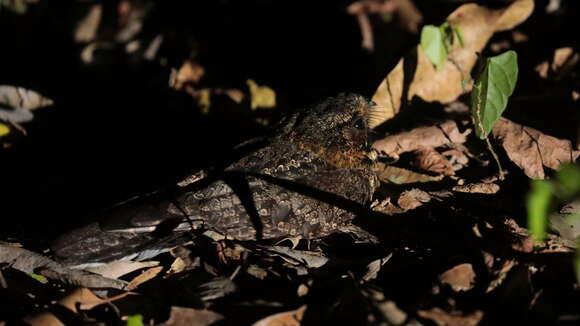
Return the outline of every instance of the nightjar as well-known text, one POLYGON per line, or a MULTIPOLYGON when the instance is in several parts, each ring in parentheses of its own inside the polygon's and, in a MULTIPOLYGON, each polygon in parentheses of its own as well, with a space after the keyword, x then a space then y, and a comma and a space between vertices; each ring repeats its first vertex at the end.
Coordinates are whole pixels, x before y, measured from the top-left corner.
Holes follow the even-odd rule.
POLYGON ((313 108, 297 112, 284 119, 273 131, 272 135, 244 143, 237 148, 244 154, 224 168, 207 171, 204 178, 190 177, 197 182, 183 181, 177 191, 161 192, 128 201, 109 209, 104 220, 66 233, 53 243, 52 249, 57 259, 68 265, 91 264, 121 259, 145 259, 184 241, 192 230, 212 230, 237 240, 248 240, 293 237, 308 239, 320 238, 348 227, 355 216, 356 208, 368 204, 379 182, 372 169, 374 158, 370 149, 368 127, 376 112, 377 106, 358 95, 341 95, 326 100, 313 108))

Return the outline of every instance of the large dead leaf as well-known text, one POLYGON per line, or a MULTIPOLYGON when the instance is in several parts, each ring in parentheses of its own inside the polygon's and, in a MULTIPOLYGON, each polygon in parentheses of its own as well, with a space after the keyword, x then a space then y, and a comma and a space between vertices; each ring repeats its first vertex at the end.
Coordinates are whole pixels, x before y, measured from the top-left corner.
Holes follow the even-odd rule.
POLYGON ((380 152, 387 154, 388 156, 397 157, 401 154, 406 152, 418 150, 422 148, 429 147, 434 148, 453 143, 457 144, 461 144, 465 142, 467 137, 471 132, 470 128, 462 133, 458 129, 456 122, 452 120, 449 120, 434 126, 424 126, 416 128, 410 131, 388 136, 375 142, 372 147, 380 152))
POLYGON ((253 326, 297 326, 301 325, 301 321, 303 317, 307 307, 303 306, 295 310, 275 314, 260 320, 253 324, 253 326))
POLYGON ((478 324, 483 319, 484 314, 481 310, 476 310, 471 313, 467 314, 450 313, 443 310, 439 308, 433 308, 429 310, 421 310, 417 311, 418 315, 426 319, 432 320, 436 324, 439 326, 474 326, 478 324))
POLYGON ((448 16, 447 21, 453 28, 460 30, 464 43, 462 47, 457 40, 450 49, 448 59, 444 64, 442 68, 437 70, 428 59, 419 44, 409 55, 400 60, 393 70, 388 74, 378 87, 371 100, 386 108, 384 120, 388 120, 400 110, 402 102, 411 99, 415 95, 428 102, 438 101, 444 103, 451 102, 468 90, 464 86, 464 81, 468 79, 477 59, 477 52, 481 51, 495 32, 511 29, 528 18, 532 11, 534 6, 533 0, 516 0, 504 9, 490 9, 474 4, 464 4, 448 16))
MULTIPOLYGON (((73 290, 55 303, 67 309, 72 313, 80 313, 79 308, 83 310, 87 310, 99 305, 112 302, 126 297, 130 295, 136 295, 132 292, 125 292, 117 296, 106 299, 102 299, 97 296, 87 288, 78 288, 73 290)), ((50 311, 44 310, 25 317, 23 319, 28 325, 35 326, 56 326, 65 325, 63 321, 62 321, 50 311)))
POLYGON ((542 179, 545 177, 544 166, 557 171, 562 163, 575 162, 580 155, 580 151, 574 150, 570 141, 560 139, 544 134, 538 130, 515 123, 502 117, 495 125, 492 131, 494 136, 500 141, 508 156, 517 166, 521 168, 528 177, 536 179, 542 179))
POLYGON ((449 285, 453 290, 457 292, 462 291, 467 291, 473 288, 475 281, 476 275, 471 264, 467 263, 457 265, 446 271, 439 276, 439 279, 441 283, 449 285))

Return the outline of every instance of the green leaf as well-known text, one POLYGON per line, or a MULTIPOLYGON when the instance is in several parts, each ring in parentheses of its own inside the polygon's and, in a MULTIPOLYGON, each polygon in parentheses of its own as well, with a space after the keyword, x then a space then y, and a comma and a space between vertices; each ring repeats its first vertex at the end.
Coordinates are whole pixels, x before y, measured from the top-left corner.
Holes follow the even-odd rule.
POLYGON ((454 27, 453 30, 459 41, 460 46, 463 48, 465 45, 465 44, 462 32, 460 28, 461 27, 454 27))
POLYGON ((515 51, 508 51, 495 57, 487 58, 482 72, 475 82, 471 96, 471 106, 473 119, 476 125, 476 135, 481 139, 485 139, 506 108, 509 96, 514 92, 518 74, 517 55, 515 51))
POLYGON ((442 32, 441 28, 433 25, 427 25, 422 28, 421 35, 421 46, 427 57, 439 70, 447 59, 448 51, 444 40, 444 36, 442 32))
POLYGON ((447 52, 448 52, 450 46, 452 45, 453 41, 453 30, 449 24, 447 23, 443 23, 439 28, 441 33, 444 44, 447 52))
POLYGON ((33 273, 29 273, 28 275, 34 279, 38 281, 43 284, 49 283, 48 282, 48 280, 42 275, 37 274, 33 273))
POLYGON ((143 326, 143 316, 140 314, 135 314, 137 315, 132 315, 127 317, 127 321, 126 325, 129 326, 143 326))
POLYGON ((537 241, 542 241, 545 237, 547 226, 548 216, 550 209, 553 190, 553 186, 549 181, 543 180, 531 180, 531 189, 528 195, 527 200, 528 222, 528 226, 533 237, 537 241))
POLYGON ((564 164, 558 172, 558 180, 562 187, 562 197, 567 198, 571 198, 580 193, 580 169, 577 165, 571 164, 564 164))

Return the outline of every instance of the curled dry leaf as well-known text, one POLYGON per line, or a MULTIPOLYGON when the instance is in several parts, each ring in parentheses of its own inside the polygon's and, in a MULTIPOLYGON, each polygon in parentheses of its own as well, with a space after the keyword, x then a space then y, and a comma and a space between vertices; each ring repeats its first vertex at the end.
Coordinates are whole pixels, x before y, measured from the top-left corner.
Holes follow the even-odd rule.
POLYGON ((400 208, 404 210, 404 211, 408 211, 416 208, 421 206, 425 203, 427 203, 431 200, 431 196, 426 192, 415 188, 410 190, 404 191, 400 196, 397 202, 400 208))
POLYGON ((536 179, 542 179, 545 177, 544 166, 557 171, 562 163, 575 162, 580 155, 580 151, 574 150, 570 141, 560 139, 544 134, 538 130, 515 123, 502 117, 495 125, 492 131, 494 136, 500 141, 508 156, 517 166, 521 168, 528 177, 536 179))
POLYGON ((447 312, 439 308, 433 308, 429 310, 418 310, 417 312, 420 317, 431 320, 432 321, 439 326, 474 326, 479 324, 485 314, 481 310, 476 310, 468 314, 460 315, 461 314, 451 313, 447 312))
POLYGON ((388 74, 378 87, 371 100, 386 108, 383 121, 391 118, 399 111, 403 102, 412 99, 415 95, 428 102, 437 102, 447 103, 452 101, 469 89, 463 87, 464 81, 468 79, 477 59, 477 53, 481 51, 495 32, 508 30, 519 24, 528 18, 534 7, 534 0, 516 0, 506 7, 501 9, 490 9, 474 4, 464 4, 448 16, 447 21, 452 28, 460 30, 463 40, 463 46, 456 42, 451 46, 448 59, 441 69, 436 70, 424 53, 419 44, 414 51, 400 60, 393 70, 388 74), (409 76, 412 71, 414 75, 409 76))
POLYGON ((398 184, 419 183, 439 181, 443 179, 444 175, 436 176, 432 176, 425 174, 418 173, 413 171, 393 166, 389 166, 382 163, 377 163, 374 168, 375 172, 377 172, 379 180, 384 182, 388 182, 398 184))
POLYGON ((373 148, 380 152, 390 156, 396 157, 403 153, 420 149, 426 147, 430 147, 434 148, 454 143, 461 144, 465 142, 467 137, 471 132, 470 128, 463 132, 459 131, 456 121, 448 120, 434 126, 425 126, 416 128, 410 131, 388 136, 382 139, 377 141, 373 144, 373 148))
POLYGON ((397 201, 397 205, 391 204, 391 198, 389 198, 380 202, 375 201, 371 206, 374 211, 380 212, 384 214, 391 215, 400 214, 419 207, 428 202, 432 199, 431 195, 421 190, 417 189, 410 189, 412 190, 405 191, 400 195, 397 201))
POLYGON ((301 325, 301 321, 303 317, 307 307, 306 305, 305 305, 295 310, 280 313, 269 316, 260 320, 253 324, 253 326, 297 326, 301 325))
POLYGON ((468 193, 487 194, 493 194, 497 193, 500 189, 499 185, 492 183, 472 183, 468 184, 454 186, 452 190, 456 192, 468 193))
POLYGON ((425 171, 432 172, 438 174, 442 174, 448 176, 454 175, 453 165, 441 154, 433 148, 429 147, 421 147, 414 152, 416 156, 413 162, 414 166, 425 171))
POLYGON ((149 269, 148 269, 137 276, 128 284, 126 288, 129 290, 132 290, 136 288, 141 284, 146 282, 152 279, 156 276, 163 270, 163 266, 156 266, 158 267, 153 267, 149 269))
POLYGON ((439 276, 439 281, 444 284, 448 284, 453 290, 457 292, 462 291, 467 291, 472 289, 475 283, 476 275, 471 264, 466 263, 455 266, 446 271, 439 276))

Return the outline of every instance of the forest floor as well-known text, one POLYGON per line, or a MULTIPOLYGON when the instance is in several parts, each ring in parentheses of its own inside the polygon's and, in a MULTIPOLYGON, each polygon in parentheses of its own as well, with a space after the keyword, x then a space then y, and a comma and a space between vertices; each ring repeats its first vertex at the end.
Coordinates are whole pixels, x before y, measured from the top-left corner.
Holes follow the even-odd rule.
POLYGON ((580 321, 580 265, 576 256, 580 207, 577 194, 563 196, 561 188, 580 189, 577 169, 563 163, 575 163, 580 155, 580 45, 577 1, 462 1, 373 0, 349 1, 217 1, 173 2, 148 0, 74 1, 17 0, 0 2, 0 220, 0 325, 315 325, 335 323, 357 325, 488 325, 524 323, 548 325, 578 325, 580 321), (220 240, 212 233, 192 237, 192 242, 142 262, 118 262, 83 273, 54 262, 49 243, 68 230, 92 222, 96 213, 128 198, 176 183, 187 175, 218 163, 236 144, 263 133, 291 110, 309 106, 342 92, 362 94, 386 109, 374 124, 380 162, 376 168, 382 184, 367 212, 358 215, 354 223, 379 238, 379 243, 367 243, 345 233, 310 241, 248 241, 220 240), (488 136, 501 168, 484 140, 477 138, 471 114, 470 93, 478 55, 491 57, 509 50, 517 52, 519 76, 503 117, 488 136), (422 27, 447 22, 462 35, 453 37, 448 60, 439 69, 427 60, 420 45, 422 27), (540 189, 548 189, 548 231, 543 239, 532 236, 529 215, 540 189))

